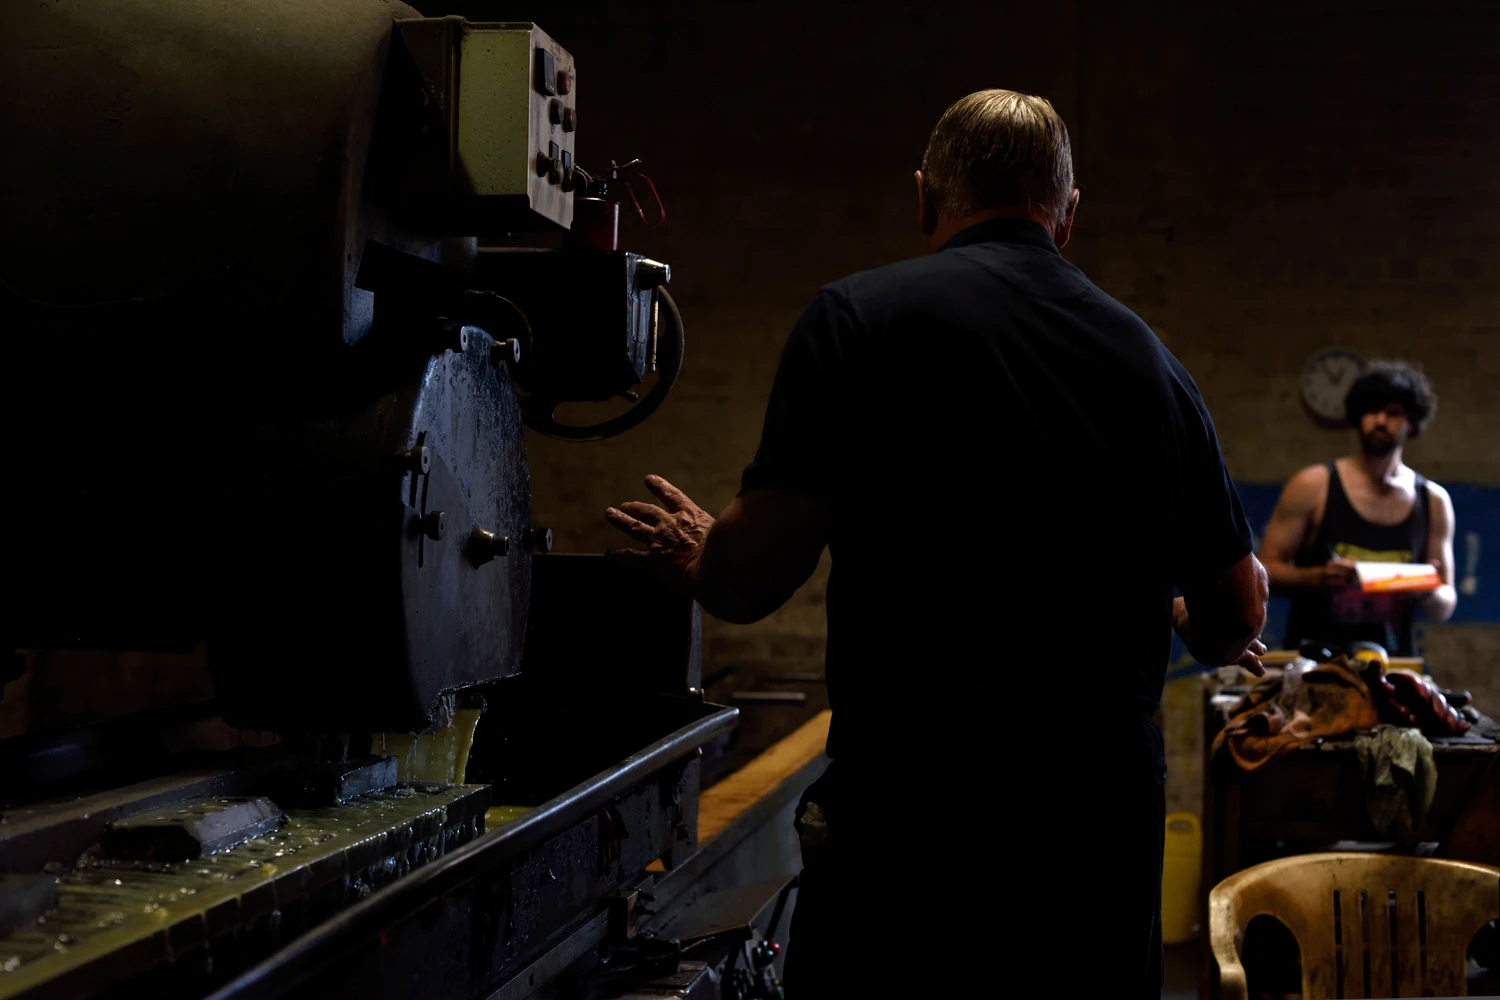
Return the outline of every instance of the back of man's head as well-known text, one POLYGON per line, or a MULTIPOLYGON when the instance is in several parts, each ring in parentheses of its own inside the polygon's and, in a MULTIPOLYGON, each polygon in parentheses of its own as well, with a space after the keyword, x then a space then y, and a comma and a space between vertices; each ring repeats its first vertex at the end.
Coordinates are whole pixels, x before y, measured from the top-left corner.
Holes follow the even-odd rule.
POLYGON ((921 167, 938 213, 953 219, 991 208, 1006 207, 1026 212, 1039 212, 1049 223, 1059 223, 1065 218, 1074 186, 1073 163, 1069 135, 1064 123, 1047 99, 995 88, 970 94, 950 106, 940 118, 930 138, 921 167))

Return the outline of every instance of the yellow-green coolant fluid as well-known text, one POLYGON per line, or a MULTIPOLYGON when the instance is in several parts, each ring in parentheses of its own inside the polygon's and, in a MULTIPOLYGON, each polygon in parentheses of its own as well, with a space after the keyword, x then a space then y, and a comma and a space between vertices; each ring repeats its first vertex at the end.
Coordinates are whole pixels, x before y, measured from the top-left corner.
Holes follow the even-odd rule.
MULTIPOLYGON (((431 734, 379 733, 372 738, 371 753, 396 757, 399 780, 406 782, 464 783, 468 759, 481 713, 479 709, 460 709, 454 713, 454 720, 447 728, 431 734)), ((494 805, 485 814, 486 829, 494 829, 519 818, 530 810, 530 806, 494 805)))

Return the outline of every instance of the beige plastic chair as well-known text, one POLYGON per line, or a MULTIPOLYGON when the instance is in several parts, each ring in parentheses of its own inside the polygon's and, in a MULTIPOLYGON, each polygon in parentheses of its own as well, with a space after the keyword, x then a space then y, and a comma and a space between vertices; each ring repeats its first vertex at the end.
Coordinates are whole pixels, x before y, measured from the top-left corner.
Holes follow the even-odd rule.
POLYGON ((1228 877, 1210 892, 1210 937, 1225 1000, 1247 1000, 1246 976, 1237 948, 1251 919, 1267 913, 1284 923, 1300 945, 1303 1000, 1362 997, 1465 996, 1466 992, 1466 949, 1475 932, 1488 921, 1500 919, 1500 868, 1454 861, 1363 853, 1327 853, 1290 857, 1261 864, 1228 877))

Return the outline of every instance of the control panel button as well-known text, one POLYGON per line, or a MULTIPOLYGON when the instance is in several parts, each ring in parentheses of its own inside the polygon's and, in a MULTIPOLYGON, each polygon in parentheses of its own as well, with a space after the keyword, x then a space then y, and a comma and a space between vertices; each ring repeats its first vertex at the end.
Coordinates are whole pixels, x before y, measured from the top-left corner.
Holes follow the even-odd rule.
POLYGON ((556 78, 556 88, 558 93, 562 95, 567 95, 571 93, 572 85, 572 74, 565 71, 558 71, 556 78))
POLYGON ((541 95, 552 96, 557 93, 556 84, 558 73, 556 69, 555 58, 552 52, 539 46, 536 50, 536 86, 541 95))
POLYGON ((549 121, 553 124, 562 124, 564 119, 564 111, 561 100, 553 99, 549 103, 549 121))
POLYGON ((552 158, 545 152, 538 152, 536 159, 536 171, 539 176, 545 176, 551 171, 553 163, 552 158))
POLYGON ((574 108, 570 107, 565 107, 562 112, 561 125, 564 132, 571 132, 576 130, 576 112, 574 108))

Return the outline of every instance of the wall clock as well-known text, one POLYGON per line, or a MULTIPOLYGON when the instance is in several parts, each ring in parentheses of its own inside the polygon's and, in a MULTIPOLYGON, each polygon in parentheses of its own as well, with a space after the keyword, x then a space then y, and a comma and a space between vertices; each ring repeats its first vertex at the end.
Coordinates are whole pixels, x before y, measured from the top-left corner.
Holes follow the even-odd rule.
POLYGON ((1300 385, 1302 402, 1311 417, 1321 426, 1330 428, 1347 426, 1344 404, 1348 391, 1363 370, 1363 362, 1357 354, 1347 349, 1333 348, 1319 351, 1307 363, 1302 370, 1300 385))

